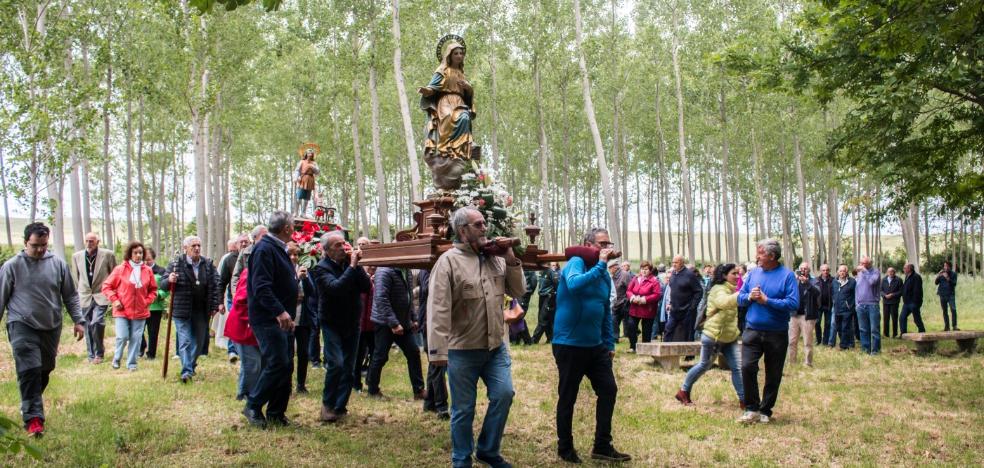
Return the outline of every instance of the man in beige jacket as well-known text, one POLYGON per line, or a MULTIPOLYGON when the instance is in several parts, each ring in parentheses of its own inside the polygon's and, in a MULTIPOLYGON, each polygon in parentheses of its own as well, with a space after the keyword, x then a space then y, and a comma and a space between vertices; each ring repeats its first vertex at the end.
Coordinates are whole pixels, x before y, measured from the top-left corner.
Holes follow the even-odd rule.
POLYGON ((104 354, 104 345, 103 341, 105 326, 105 315, 109 302, 101 292, 102 285, 116 266, 116 259, 113 251, 99 248, 100 239, 97 234, 91 232, 85 235, 85 250, 73 254, 70 264, 71 275, 77 287, 84 320, 86 324, 85 336, 89 363, 98 364, 102 362, 104 354))
POLYGON ((451 224, 456 236, 454 247, 442 255, 435 264, 430 275, 427 325, 429 358, 431 365, 447 367, 451 398, 452 466, 471 466, 473 450, 479 461, 494 467, 511 467, 500 455, 501 440, 514 393, 511 377, 511 361, 508 349, 507 329, 503 320, 504 294, 521 298, 526 289, 521 263, 510 248, 502 255, 490 256, 481 252, 486 241, 487 225, 482 214, 473 208, 460 208, 452 215, 451 224), (476 447, 473 438, 472 424, 474 419, 477 385, 480 377, 488 390, 489 404, 476 447))

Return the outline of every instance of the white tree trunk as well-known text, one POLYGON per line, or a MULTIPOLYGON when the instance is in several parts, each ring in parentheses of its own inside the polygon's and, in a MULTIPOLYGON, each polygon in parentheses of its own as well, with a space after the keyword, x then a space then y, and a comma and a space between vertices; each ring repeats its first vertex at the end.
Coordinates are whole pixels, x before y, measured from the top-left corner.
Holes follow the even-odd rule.
POLYGON ((621 239, 620 227, 617 218, 616 207, 614 203, 614 192, 608 165, 606 159, 591 96, 591 88, 583 44, 583 25, 580 7, 580 0, 574 0, 574 6, 576 33, 576 43, 578 51, 578 59, 581 76, 585 113, 588 120, 595 148, 595 151, 600 173, 601 184, 603 189, 607 224, 611 233, 610 237, 614 239, 621 239))
POLYGON ((8 201, 8 190, 6 178, 7 167, 4 162, 3 157, 3 148, 0 146, 0 189, 2 189, 4 216, 5 225, 6 229, 7 245, 13 247, 14 245, 12 239, 12 230, 10 220, 8 201))
MULTIPOLYGON (((380 140, 379 103, 377 89, 376 70, 373 56, 369 62, 369 84, 371 111, 371 125, 372 147, 375 173, 378 214, 378 228, 380 237, 383 243, 390 241, 387 195, 380 140)), ((370 47, 374 52, 375 40, 370 47)))
POLYGON ((678 35, 679 24, 678 12, 674 11, 673 17, 674 27, 672 45, 672 59, 676 91, 678 122, 678 136, 679 140, 678 147, 681 168, 682 194, 684 205, 684 214, 687 225, 688 254, 691 260, 695 260, 696 255, 694 218, 692 196, 689 174, 689 167, 686 152, 686 136, 684 122, 684 102, 682 86, 682 76, 680 66, 679 52, 680 46, 678 35))
POLYGON ((798 133, 794 132, 793 136, 794 146, 794 155, 797 180, 799 208, 800 222, 800 231, 802 246, 802 261, 813 265, 812 252, 810 244, 809 222, 807 216, 807 206, 805 182, 802 165, 802 155, 798 133))
POLYGON ((421 185, 421 178, 418 159, 406 89, 404 81, 402 65, 401 32, 399 13, 399 0, 392 0, 392 24, 393 40, 395 45, 393 63, 396 84, 403 126, 411 179, 412 198, 419 198, 423 196, 421 185))
POLYGON ((357 232, 359 236, 369 236, 369 223, 366 205, 365 186, 365 179, 363 165, 361 158, 361 149, 359 137, 359 120, 360 114, 359 85, 357 79, 353 79, 353 102, 352 125, 353 155, 355 162, 355 171, 357 194, 358 225, 357 232))
POLYGON ((724 83, 722 78, 722 84, 719 95, 719 102, 721 123, 722 153, 722 161, 719 181, 722 209, 724 212, 724 224, 726 253, 725 258, 730 262, 737 262, 737 236, 732 237, 734 232, 732 224, 730 202, 729 198, 730 184, 728 179, 729 163, 729 147, 728 128, 726 108, 726 97, 724 83))
MULTIPOLYGON (((548 169, 549 153, 549 149, 546 132, 545 119, 542 102, 543 98, 542 93, 538 51, 534 51, 533 56, 533 75, 536 107, 538 122, 539 163, 540 179, 540 190, 538 198, 540 201, 540 211, 541 226, 550 221, 550 205, 548 201, 549 193, 549 174, 548 169)), ((541 243, 541 245, 548 245, 549 238, 553 238, 549 225, 544 231, 546 236, 541 243)))

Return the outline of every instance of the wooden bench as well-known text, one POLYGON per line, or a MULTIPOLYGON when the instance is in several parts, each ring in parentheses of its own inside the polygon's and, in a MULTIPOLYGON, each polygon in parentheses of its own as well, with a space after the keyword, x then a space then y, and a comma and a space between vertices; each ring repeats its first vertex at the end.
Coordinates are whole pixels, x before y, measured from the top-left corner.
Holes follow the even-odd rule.
POLYGON ((699 356, 701 351, 701 346, 700 342, 695 341, 693 342, 660 342, 638 343, 636 346, 636 353, 640 355, 652 356, 655 362, 659 364, 664 370, 674 370, 680 368, 680 358, 684 356, 699 356))
POLYGON ((946 332, 912 333, 903 334, 900 338, 915 342, 917 346, 917 353, 924 355, 934 352, 937 341, 955 340, 960 350, 970 354, 975 352, 977 338, 984 337, 984 331, 948 331, 946 332))

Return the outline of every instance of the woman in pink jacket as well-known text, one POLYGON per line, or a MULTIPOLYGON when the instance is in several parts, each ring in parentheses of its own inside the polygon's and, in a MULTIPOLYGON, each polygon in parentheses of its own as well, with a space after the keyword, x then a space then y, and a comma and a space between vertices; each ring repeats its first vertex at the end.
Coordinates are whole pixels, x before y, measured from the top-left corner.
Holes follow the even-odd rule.
POLYGON ((150 306, 156 298, 157 286, 152 269, 143 263, 145 249, 141 242, 132 242, 125 248, 124 257, 128 260, 115 268, 111 274, 103 284, 101 292, 112 303, 112 313, 115 322, 116 346, 112 366, 114 370, 119 368, 124 348, 128 343, 127 366, 130 371, 137 370, 137 360, 143 336, 143 330, 146 319, 150 317, 150 306))
POLYGON ((630 304, 627 333, 630 343, 630 352, 635 352, 638 334, 639 321, 642 323, 642 342, 649 342, 652 335, 653 324, 658 314, 658 307, 661 296, 661 290, 660 283, 656 277, 652 275, 652 264, 646 260, 640 263, 639 274, 632 279, 627 290, 627 297, 630 304))

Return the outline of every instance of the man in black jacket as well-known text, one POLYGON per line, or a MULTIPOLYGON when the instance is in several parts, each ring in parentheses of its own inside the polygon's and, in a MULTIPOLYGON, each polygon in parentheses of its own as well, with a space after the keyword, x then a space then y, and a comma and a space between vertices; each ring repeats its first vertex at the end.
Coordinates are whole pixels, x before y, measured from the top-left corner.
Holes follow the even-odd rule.
POLYGON ((671 307, 664 334, 664 342, 675 342, 692 341, 696 322, 697 309, 704 292, 702 283, 693 269, 686 267, 684 258, 678 255, 674 257, 672 263, 673 273, 669 282, 671 293, 671 307))
MULTIPOLYGON (((450 419, 448 400, 448 393, 446 381, 446 366, 436 366, 428 363, 425 396, 423 406, 424 411, 435 412, 440 419, 450 419)), ((418 317, 420 322, 419 329, 426 330, 427 305, 429 293, 429 270, 421 270, 418 277, 420 291, 419 300, 418 317)), ((422 333, 424 352, 428 353, 427 333, 422 333)))
POLYGON ((891 267, 887 269, 886 275, 882 280, 881 287, 881 291, 883 311, 883 336, 888 337, 898 337, 898 330, 899 306, 903 284, 901 279, 896 276, 896 270, 891 267), (889 327, 891 321, 891 336, 889 333, 889 327))
POLYGON ((546 335, 546 342, 551 343, 553 332, 553 316, 556 309, 556 293, 559 281, 559 264, 556 262, 551 262, 549 268, 540 272, 538 285, 539 295, 539 307, 537 321, 537 326, 532 337, 533 344, 538 343, 541 336, 546 335))
POLYGON ((799 305, 797 311, 790 315, 788 334, 787 363, 796 363, 799 337, 803 337, 805 354, 805 366, 813 367, 814 329, 819 314, 820 300, 820 289, 810 280, 810 266, 804 262, 796 272, 799 291, 799 305))
POLYGON ((822 264, 820 267, 820 275, 815 279, 814 283, 817 287, 820 293, 820 307, 816 324, 814 329, 815 333, 816 343, 823 345, 828 343, 833 333, 832 319, 833 293, 833 283, 834 279, 830 272, 830 268, 828 264, 822 264))
POLYGON ((384 267, 377 269, 374 278, 375 287, 373 297, 371 320, 375 326, 373 352, 367 377, 368 395, 372 397, 383 397, 379 387, 382 369, 387 362, 391 346, 396 343, 406 358, 410 381, 415 400, 423 400, 425 395, 419 350, 412 337, 419 329, 419 321, 411 306, 410 272, 404 269, 384 267))
POLYGON ((347 413, 347 403, 351 393, 359 335, 359 320, 362 307, 360 294, 369 292, 371 287, 370 278, 363 268, 359 266, 361 251, 352 249, 340 232, 334 231, 322 236, 321 241, 325 257, 310 273, 314 279, 319 297, 319 322, 323 336, 325 377, 320 418, 321 422, 334 422, 347 413))
POLYGON ((176 330, 177 351, 182 363, 181 378, 182 383, 189 383, 196 372, 197 359, 208 345, 209 339, 209 319, 222 309, 219 276, 211 260, 201 255, 201 239, 196 236, 188 236, 182 243, 185 253, 174 259, 166 269, 164 273, 169 282, 174 284, 172 300, 172 315, 176 330))
POLYGON ((263 237, 256 245, 248 261, 247 295, 249 324, 258 342, 262 359, 261 373, 247 400, 243 413, 251 424, 264 427, 267 422, 284 426, 289 424, 285 415, 292 388, 291 379, 293 364, 290 342, 294 324, 298 294, 298 284, 296 270, 289 257, 286 243, 294 232, 292 215, 284 211, 273 211, 268 223, 269 235, 263 237), (263 406, 267 406, 267 413, 264 419, 263 406))
POLYGON ((900 329, 902 334, 907 333, 907 326, 908 316, 911 314, 920 333, 925 332, 925 328, 921 318, 921 307, 923 300, 923 284, 921 276, 916 272, 912 264, 905 264, 904 271, 906 277, 902 286, 901 296, 904 302, 900 319, 900 329))

